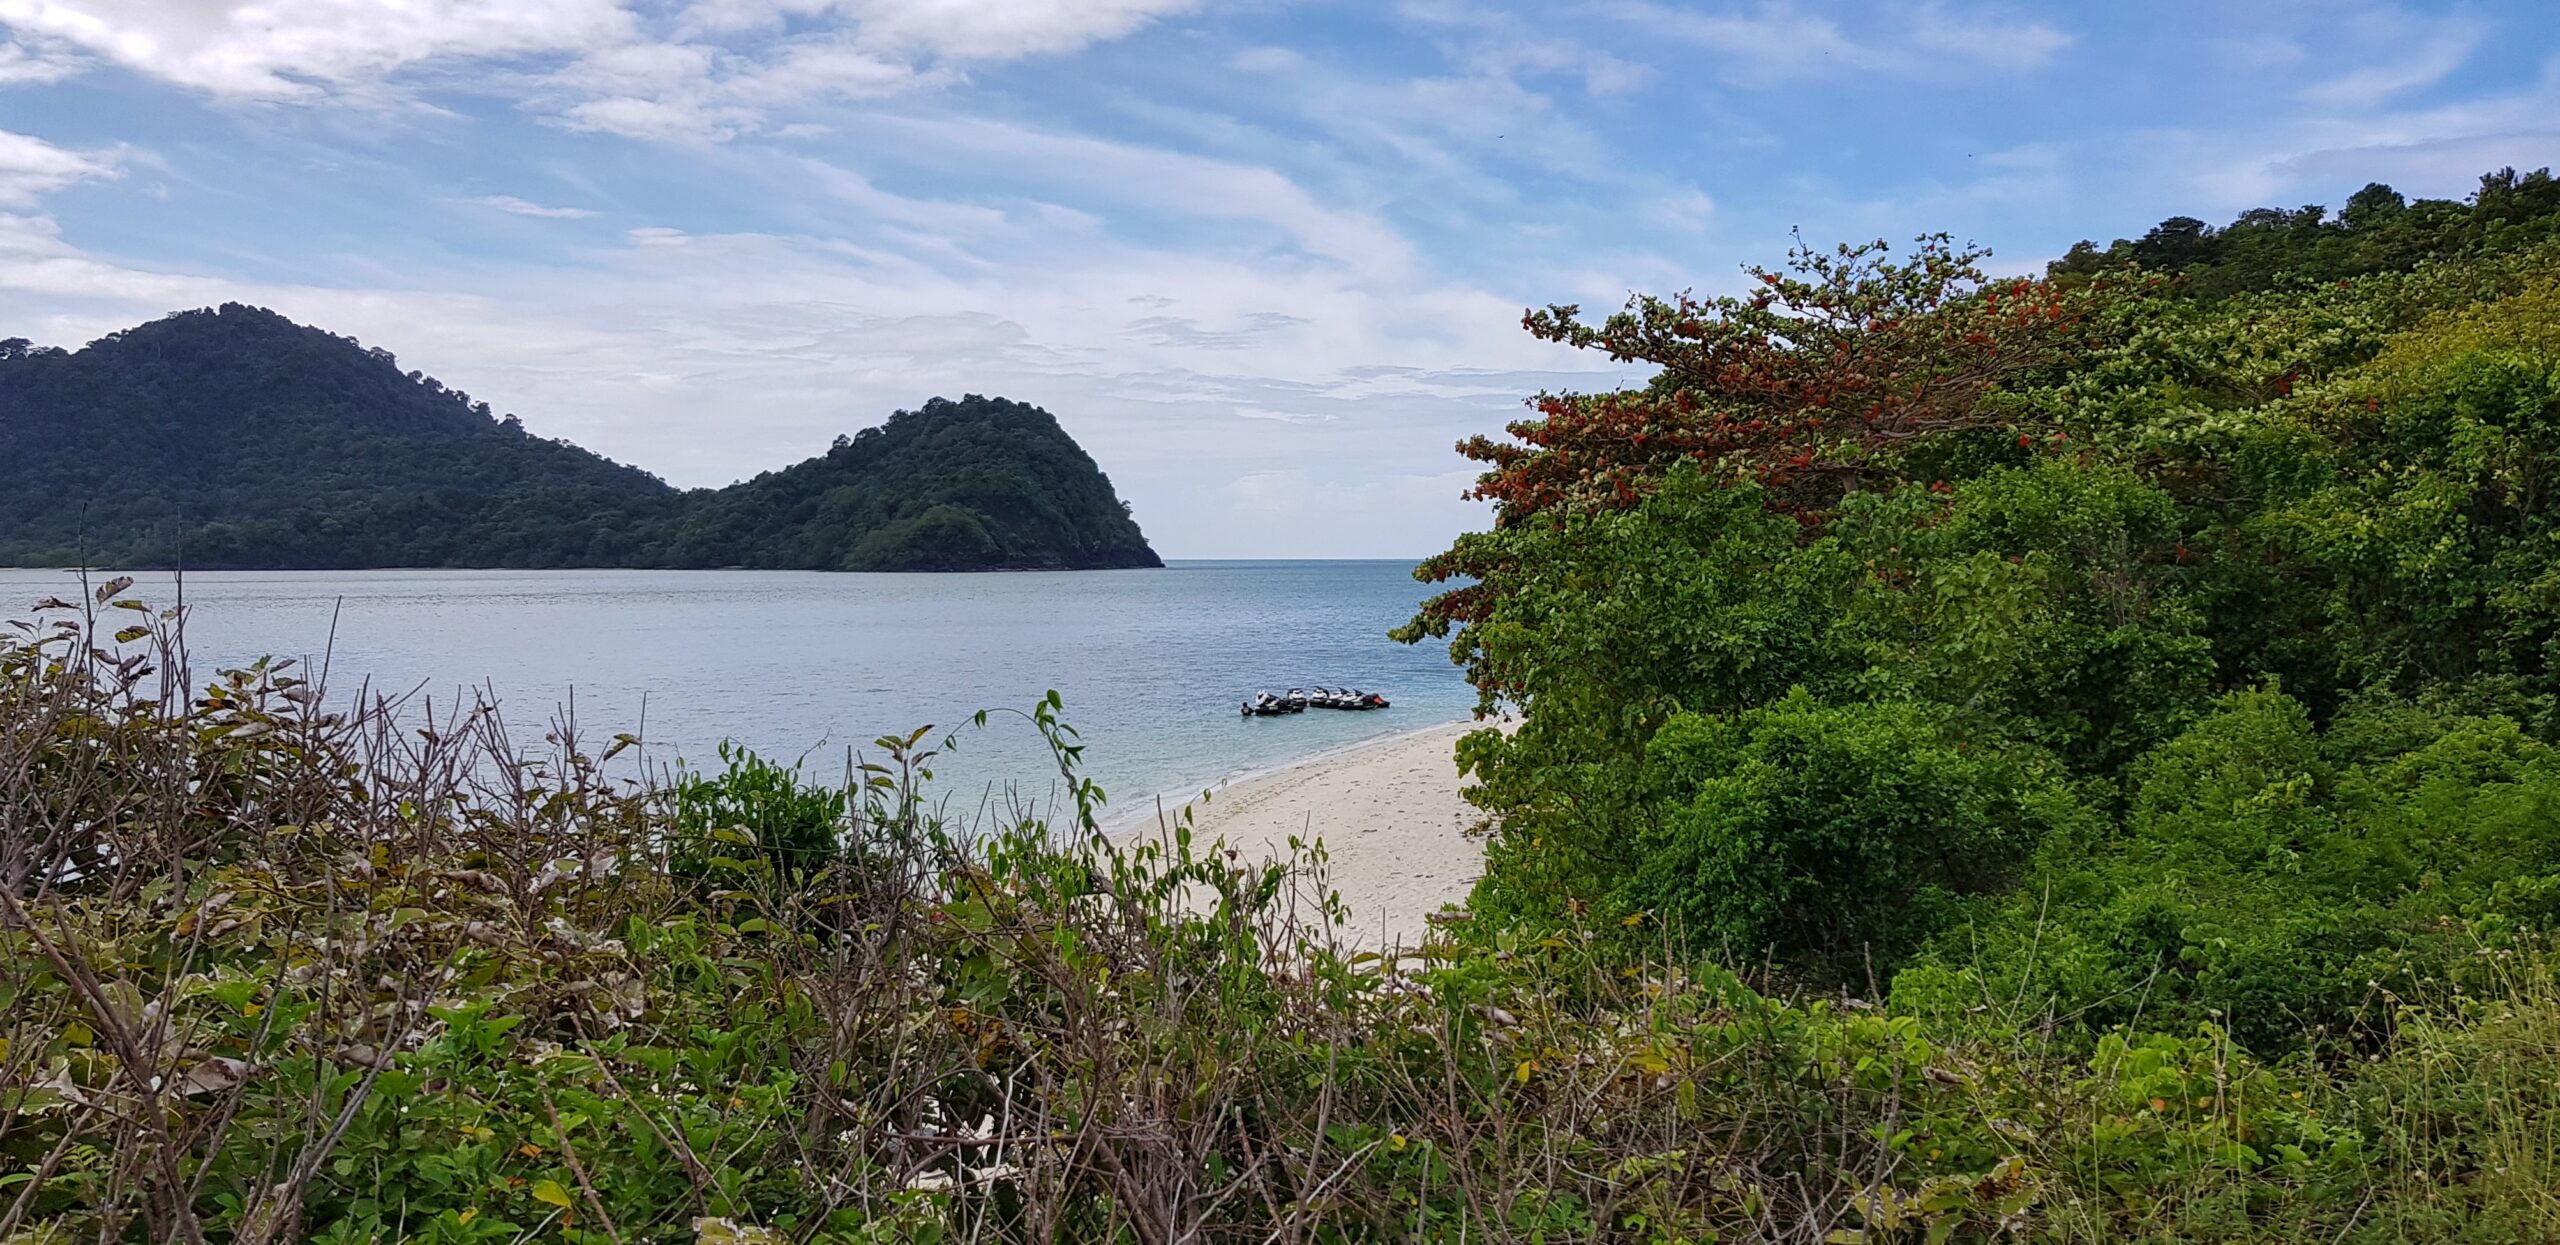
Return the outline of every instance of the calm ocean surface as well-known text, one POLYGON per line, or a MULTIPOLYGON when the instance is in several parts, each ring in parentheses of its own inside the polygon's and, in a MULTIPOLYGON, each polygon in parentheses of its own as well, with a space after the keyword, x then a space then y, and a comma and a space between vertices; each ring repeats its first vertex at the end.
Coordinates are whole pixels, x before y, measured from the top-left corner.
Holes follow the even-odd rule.
MULTIPOLYGON (((1465 718, 1473 697, 1439 642, 1406 647, 1385 638, 1428 593, 1405 562, 1190 562, 1157 571, 911 575, 720 571, 437 571, 193 573, 185 580, 196 678, 263 654, 319 660, 337 623, 329 684, 335 697, 368 680, 377 691, 418 691, 443 707, 459 688, 493 688, 519 740, 537 744, 556 708, 574 700, 580 733, 593 750, 622 730, 646 735, 648 763, 713 762, 715 744, 730 738, 778 759, 804 758, 813 778, 840 778, 849 748, 872 756, 875 737, 928 724, 959 734, 956 749, 935 766, 945 794, 970 802, 1000 783, 1045 799, 1056 773, 1028 723, 1000 714, 983 731, 968 724, 978 709, 1028 708, 1053 688, 1087 744, 1086 767, 1125 816, 1154 799, 1376 737, 1465 718), (1252 691, 1322 683, 1379 690, 1395 703, 1387 711, 1241 719, 1235 706, 1252 691)), ((64 572, 0 569, 0 618, 26 617, 34 600, 76 585, 64 572)), ((134 593, 160 606, 175 598, 167 575, 144 575, 134 593)))

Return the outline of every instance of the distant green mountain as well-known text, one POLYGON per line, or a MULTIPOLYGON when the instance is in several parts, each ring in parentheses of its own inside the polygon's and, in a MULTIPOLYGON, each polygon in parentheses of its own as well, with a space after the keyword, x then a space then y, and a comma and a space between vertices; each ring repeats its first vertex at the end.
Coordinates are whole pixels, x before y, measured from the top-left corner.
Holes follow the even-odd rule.
POLYGON ((1161 565, 1105 476, 1045 410, 1000 399, 935 400, 838 442, 827 454, 724 489, 687 491, 566 442, 536 437, 467 394, 400 367, 389 352, 237 304, 178 314, 103 338, 76 352, 0 340, 0 565, 183 565, 207 569, 418 567, 747 567, 842 570, 1086 569, 1161 565))
POLYGON ((692 499, 666 547, 674 565, 950 570, 998 566, 1040 566, 1072 569, 1160 565, 1106 477, 1048 412, 1026 404, 973 396, 954 402, 939 398, 837 442, 827 454, 692 499))

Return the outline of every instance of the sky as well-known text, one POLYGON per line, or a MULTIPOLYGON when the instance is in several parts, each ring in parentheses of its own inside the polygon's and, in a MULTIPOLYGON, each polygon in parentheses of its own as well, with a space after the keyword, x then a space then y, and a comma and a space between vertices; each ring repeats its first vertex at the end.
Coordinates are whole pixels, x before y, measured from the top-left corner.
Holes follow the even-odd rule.
POLYGON ((691 487, 720 485, 821 452, 832 439, 939 395, 998 394, 1047 407, 1105 468, 1158 550, 1171 557, 1419 557, 1485 520, 1454 442, 1504 425, 1533 393, 1639 382, 1642 374, 1522 333, 1523 309, 1565 302, 1604 312, 1636 292, 1725 291, 1790 245, 1946 232, 1993 248, 1996 271, 2035 271, 2078 239, 2135 236, 2162 217, 2341 202, 2368 181, 2458 199, 2490 168, 2560 165, 2560 5, 2541 0, 2432 5, 2296 0, 2004 4, 1923 0, 0 0, 0 334, 67 346, 183 308, 246 301, 354 337, 557 436, 691 487))

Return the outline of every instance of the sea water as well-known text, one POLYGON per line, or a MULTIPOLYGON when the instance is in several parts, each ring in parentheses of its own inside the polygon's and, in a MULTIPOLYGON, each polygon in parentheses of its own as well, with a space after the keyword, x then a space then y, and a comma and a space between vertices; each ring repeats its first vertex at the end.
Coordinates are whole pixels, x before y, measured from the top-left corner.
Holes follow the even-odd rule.
MULTIPOLYGON (((1438 641, 1406 646, 1386 638, 1432 589, 1413 580, 1410 561, 1178 562, 1160 571, 901 575, 731 571, 501 571, 191 572, 183 583, 191 661, 199 682, 217 668, 267 656, 299 659, 342 700, 360 690, 408 697, 415 714, 489 696, 530 749, 570 706, 588 752, 627 731, 646 741, 621 767, 716 766, 716 745, 731 740, 778 760, 802 762, 812 780, 841 781, 849 759, 881 760, 877 737, 933 726, 926 743, 953 742, 934 763, 937 790, 963 807, 1007 792, 1038 803, 1055 798, 1058 770, 1039 734, 1018 715, 1055 690, 1084 748, 1080 772, 1101 784, 1121 817, 1245 772, 1276 767, 1372 738, 1466 718, 1474 698, 1438 641), (1391 709, 1244 719, 1238 703, 1256 692, 1322 684, 1355 686, 1388 696, 1391 709), (998 710, 983 729, 970 724, 979 710, 998 710)), ((0 619, 23 618, 41 596, 75 596, 77 581, 61 571, 0 569, 0 619)), ((129 594, 163 606, 179 598, 170 575, 146 572, 129 594)))

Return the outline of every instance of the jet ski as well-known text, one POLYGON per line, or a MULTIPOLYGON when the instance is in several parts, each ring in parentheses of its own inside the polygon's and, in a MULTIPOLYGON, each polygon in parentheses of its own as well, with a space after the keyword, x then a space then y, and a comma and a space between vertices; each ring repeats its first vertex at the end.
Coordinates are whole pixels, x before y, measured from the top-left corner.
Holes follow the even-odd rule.
POLYGON ((1273 716, 1303 712, 1307 706, 1307 698, 1303 691, 1293 689, 1288 695, 1277 695, 1265 690, 1252 700, 1244 701, 1241 707, 1244 716, 1273 716))

